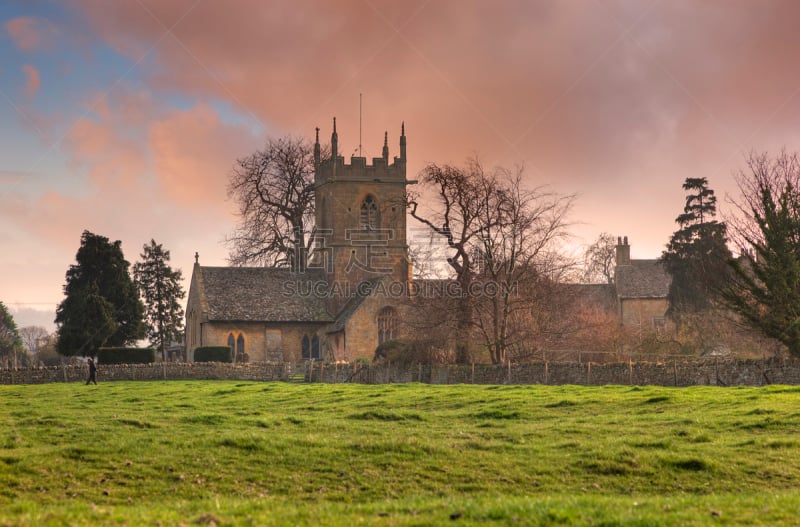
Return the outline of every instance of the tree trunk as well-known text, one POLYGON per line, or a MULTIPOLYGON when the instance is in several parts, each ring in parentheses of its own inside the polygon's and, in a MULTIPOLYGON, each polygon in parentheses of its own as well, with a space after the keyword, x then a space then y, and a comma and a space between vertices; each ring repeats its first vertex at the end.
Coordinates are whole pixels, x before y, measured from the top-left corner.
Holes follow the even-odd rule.
POLYGON ((458 301, 458 307, 455 344, 455 360, 457 364, 469 364, 471 361, 470 344, 470 335, 473 318, 473 308, 472 299, 469 292, 470 279, 468 273, 464 273, 466 276, 459 277, 460 288, 461 296, 458 301))

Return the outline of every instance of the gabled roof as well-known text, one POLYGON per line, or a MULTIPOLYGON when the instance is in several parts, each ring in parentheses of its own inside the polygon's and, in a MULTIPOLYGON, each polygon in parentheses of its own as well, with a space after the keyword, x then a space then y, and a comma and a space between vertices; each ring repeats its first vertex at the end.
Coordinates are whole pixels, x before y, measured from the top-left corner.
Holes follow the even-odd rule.
POLYGON ((327 329, 327 333, 334 333, 344 330, 346 324, 350 318, 370 295, 374 286, 384 278, 380 277, 370 281, 370 287, 368 292, 361 288, 357 288, 356 294, 349 298, 338 314, 333 324, 327 329))
POLYGON ((314 289, 309 285, 321 280, 326 280, 324 274, 316 271, 296 273, 287 269, 242 267, 203 267, 195 265, 192 281, 197 285, 201 305, 206 311, 209 321, 296 322, 331 322, 333 319, 327 311, 325 297, 314 293, 314 289))
POLYGON ((617 265, 615 278, 618 298, 667 298, 671 278, 659 260, 652 260, 631 260, 629 265, 617 265))
POLYGON ((614 285, 605 283, 595 284, 567 283, 558 285, 562 290, 562 295, 571 299, 575 299, 583 305, 596 307, 608 311, 613 311, 616 307, 616 297, 614 285))

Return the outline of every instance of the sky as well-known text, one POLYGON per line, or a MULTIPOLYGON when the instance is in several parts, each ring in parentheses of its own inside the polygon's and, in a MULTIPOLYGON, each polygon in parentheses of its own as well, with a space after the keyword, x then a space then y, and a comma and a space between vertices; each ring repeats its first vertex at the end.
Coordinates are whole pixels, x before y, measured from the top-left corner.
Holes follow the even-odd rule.
POLYGON ((66 271, 73 263, 84 229, 120 241, 126 258, 133 264, 151 238, 171 252, 171 266, 183 270, 187 287, 196 251, 202 265, 227 265, 225 240, 236 224, 235 206, 225 191, 233 163, 261 146, 268 136, 313 137, 315 126, 326 141, 336 116, 340 150, 347 157, 358 149, 360 128, 364 157, 378 157, 387 130, 391 156, 398 155, 399 128, 404 121, 408 144, 408 178, 413 178, 428 163, 461 165, 474 155, 486 166, 524 166, 527 185, 575 195, 571 248, 577 252, 603 232, 629 237, 633 258, 657 258, 677 226, 674 221, 684 206, 683 180, 688 177, 706 177, 717 194, 722 214, 738 192, 735 179, 749 153, 798 149, 800 113, 800 3, 790 0, 522 0, 490 2, 478 0, 269 0, 118 0, 0 1, 0 298, 11 310, 19 326, 40 325, 52 330, 55 307, 62 299, 66 271))

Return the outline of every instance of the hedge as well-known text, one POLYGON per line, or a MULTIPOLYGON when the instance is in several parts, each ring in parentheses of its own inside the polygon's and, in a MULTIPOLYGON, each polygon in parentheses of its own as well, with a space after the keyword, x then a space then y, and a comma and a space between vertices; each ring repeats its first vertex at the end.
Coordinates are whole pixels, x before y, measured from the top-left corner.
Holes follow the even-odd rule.
POLYGON ((232 362, 232 349, 228 346, 203 346, 195 349, 194 354, 194 362, 225 362, 229 363, 232 362))
POLYGON ((108 347, 101 347, 98 351, 97 357, 100 364, 146 364, 155 362, 155 349, 151 348, 108 347))

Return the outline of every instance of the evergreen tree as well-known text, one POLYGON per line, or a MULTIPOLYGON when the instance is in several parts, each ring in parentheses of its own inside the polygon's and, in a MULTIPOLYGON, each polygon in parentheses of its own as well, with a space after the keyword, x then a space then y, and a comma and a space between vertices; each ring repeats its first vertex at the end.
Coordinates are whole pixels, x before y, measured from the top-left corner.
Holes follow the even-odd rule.
POLYGON ((124 258, 120 241, 109 242, 108 238, 84 231, 81 237, 81 245, 76 254, 76 264, 70 266, 66 274, 65 298, 57 308, 55 321, 59 328, 59 341, 56 349, 63 355, 95 355, 99 346, 121 346, 133 343, 144 336, 144 307, 139 299, 135 285, 129 274, 129 263, 124 258))
POLYGON ((672 278, 668 296, 670 305, 668 313, 674 318, 679 319, 682 314, 693 313, 709 308, 715 292, 724 285, 729 274, 728 265, 731 254, 727 246, 726 224, 716 221, 716 197, 706 178, 687 178, 682 186, 687 194, 684 212, 675 219, 680 228, 673 234, 662 257, 662 261, 672 278))
POLYGON ((0 357, 2 357, 0 367, 10 364, 16 366, 19 353, 23 353, 23 344, 21 339, 15 322, 12 316, 2 301, 0 301, 0 357))
POLYGON ((180 339, 182 331, 184 311, 179 301, 185 297, 185 293, 181 285, 182 274, 180 270, 173 270, 168 264, 170 257, 169 251, 165 251, 162 246, 151 239, 150 244, 143 245, 143 252, 140 256, 141 261, 134 265, 134 279, 144 300, 146 317, 147 335, 152 345, 161 350, 162 360, 166 360, 166 350, 172 340, 180 339))
POLYGON ((731 309, 741 315, 744 321, 764 334, 783 342, 794 357, 800 357, 800 159, 797 154, 783 152, 773 158, 766 154, 752 154, 747 161, 749 172, 740 172, 738 179, 741 196, 734 204, 740 213, 734 225, 737 240, 744 249, 740 258, 731 261, 733 276, 731 283, 723 292, 723 298, 731 309))
POLYGON ((114 306, 100 294, 96 282, 92 281, 81 291, 67 296, 59 307, 59 312, 65 314, 64 320, 59 329, 59 338, 57 344, 57 350, 61 355, 70 356, 80 355, 87 356, 95 356, 99 347, 106 345, 109 339, 117 331, 117 325, 114 319, 114 306))

